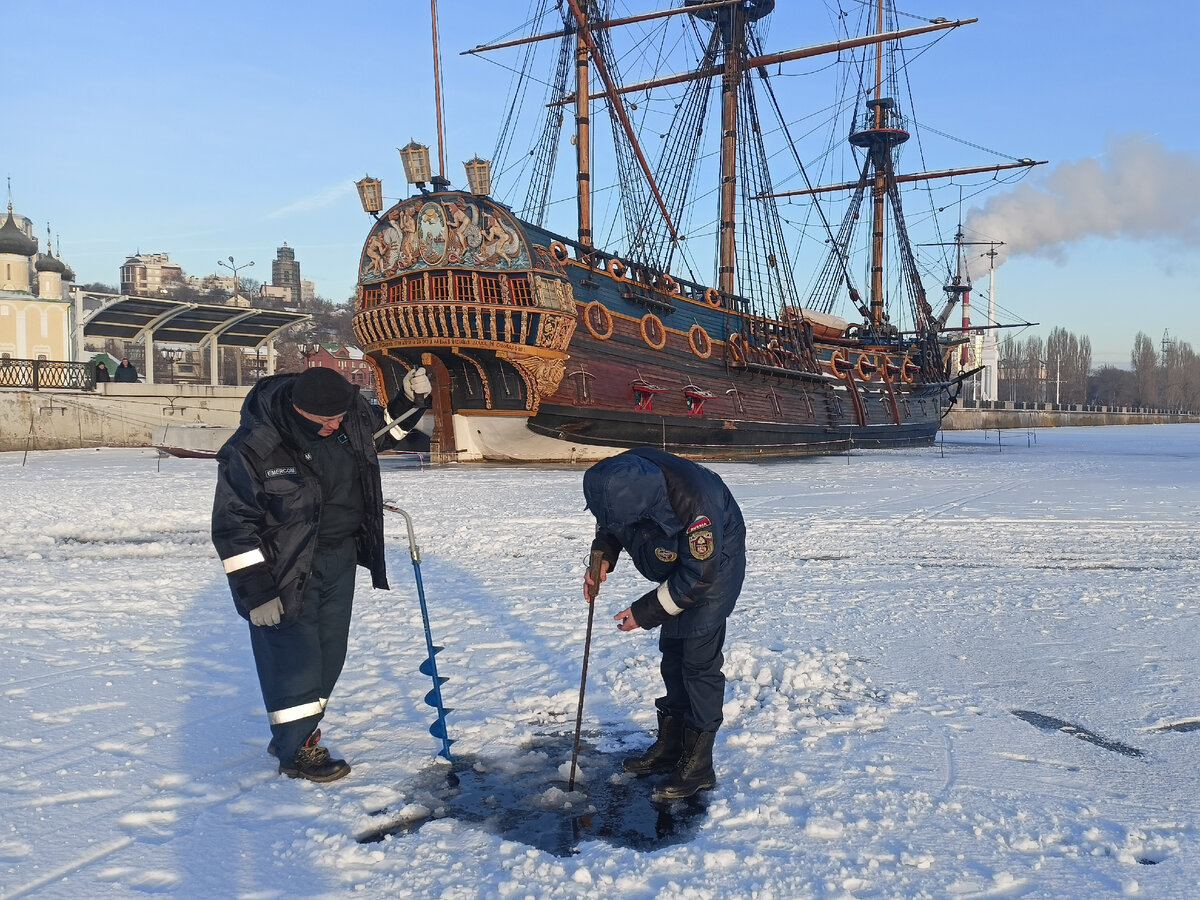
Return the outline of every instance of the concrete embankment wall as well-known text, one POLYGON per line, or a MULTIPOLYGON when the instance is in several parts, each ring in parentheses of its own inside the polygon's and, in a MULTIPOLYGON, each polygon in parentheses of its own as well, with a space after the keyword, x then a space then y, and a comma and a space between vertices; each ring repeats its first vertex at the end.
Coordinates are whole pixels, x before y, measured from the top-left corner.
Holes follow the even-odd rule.
POLYGON ((1062 407, 1049 404, 1020 404, 1008 402, 995 404, 984 408, 964 408, 956 406, 943 419, 942 426, 944 430, 981 430, 1086 426, 1189 423, 1200 422, 1200 416, 1193 414, 1173 413, 1157 410, 1138 410, 1101 407, 1062 407))
MULTIPOLYGON (((152 446, 155 427, 201 424, 234 427, 238 422, 241 404, 250 387, 192 385, 107 384, 98 385, 96 391, 0 389, 0 451, 71 449, 104 446, 152 446)), ((1200 416, 1148 410, 1121 410, 1102 407, 1064 408, 1048 405, 997 403, 981 408, 953 408, 943 421, 944 430, 979 430, 1200 422, 1200 416)))
POLYGON ((96 391, 0 389, 0 451, 70 449, 104 446, 152 446, 152 431, 156 426, 194 424, 237 426, 241 405, 249 387, 197 385, 158 385, 109 383, 97 385, 96 391))

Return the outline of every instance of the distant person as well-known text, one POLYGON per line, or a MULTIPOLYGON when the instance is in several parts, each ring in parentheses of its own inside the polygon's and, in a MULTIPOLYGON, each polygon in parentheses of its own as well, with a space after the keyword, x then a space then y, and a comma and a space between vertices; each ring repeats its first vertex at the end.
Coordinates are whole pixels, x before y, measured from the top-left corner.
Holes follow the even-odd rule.
POLYGON ((122 359, 114 374, 113 380, 118 383, 136 383, 138 380, 138 374, 135 366, 132 365, 127 357, 122 359))
POLYGON ((351 772, 350 766, 321 746, 319 725, 346 658, 357 563, 370 571, 374 588, 387 589, 383 536, 383 500, 377 450, 393 447, 419 420, 432 389, 423 367, 410 370, 385 410, 374 412, 357 388, 332 368, 312 367, 301 373, 270 376, 258 381, 243 401, 240 427, 218 452, 218 471, 212 518, 212 539, 226 571, 236 610, 249 622, 250 640, 272 736, 268 751, 279 759, 279 773, 319 782, 335 781, 351 772))
MULTIPOLYGON (((598 462, 584 473, 583 490, 587 507, 596 518, 596 535, 590 549, 604 553, 598 576, 602 584, 624 548, 639 573, 659 585, 613 616, 622 632, 659 627, 660 670, 666 695, 655 700, 659 727, 656 740, 642 755, 624 760, 623 769, 638 775, 671 773, 652 793, 655 800, 682 799, 716 785, 712 756, 714 738, 722 722, 725 679, 722 670, 726 623, 742 587, 746 566, 744 518, 725 483, 710 469, 654 448, 638 448, 598 462)), ((590 570, 585 575, 585 599, 597 589, 590 570)))
POLYGON ((104 362, 98 362, 96 366, 95 377, 96 383, 106 383, 110 382, 110 375, 104 362))

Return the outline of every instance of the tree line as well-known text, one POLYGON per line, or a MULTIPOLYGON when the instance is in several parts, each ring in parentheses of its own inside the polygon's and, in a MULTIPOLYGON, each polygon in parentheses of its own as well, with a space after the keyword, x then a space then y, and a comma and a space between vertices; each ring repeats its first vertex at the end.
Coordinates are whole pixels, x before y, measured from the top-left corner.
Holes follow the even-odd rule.
POLYGON ((1190 412, 1200 411, 1200 360, 1188 342, 1165 338, 1159 345, 1142 331, 1135 336, 1128 369, 1107 365, 1092 370, 1090 339, 1056 327, 1045 340, 1036 335, 1025 339, 1007 338, 1000 343, 997 387, 998 399, 1025 402, 1159 409, 1190 412))

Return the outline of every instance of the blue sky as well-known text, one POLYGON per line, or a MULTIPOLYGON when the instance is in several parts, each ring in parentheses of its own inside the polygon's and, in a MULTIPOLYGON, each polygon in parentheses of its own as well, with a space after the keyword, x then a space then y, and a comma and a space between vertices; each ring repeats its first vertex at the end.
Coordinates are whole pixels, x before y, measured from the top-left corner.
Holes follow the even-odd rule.
MULTIPOLYGON (((48 7, 25 3, 9 10, 2 160, 17 210, 60 237, 62 255, 82 281, 115 282, 126 254, 165 251, 191 275, 219 273, 216 259, 257 262, 242 274, 268 281, 275 249, 287 241, 320 294, 340 302, 353 292, 357 261, 370 221, 360 209, 352 183, 368 172, 383 179, 387 198, 407 193, 395 149, 414 138, 434 146, 427 2, 247 3, 164 4, 62 2, 48 7)), ((1005 232, 972 236, 1006 241, 1012 253, 996 272, 996 303, 1013 318, 1039 322, 1042 337, 1055 325, 1091 338, 1094 363, 1127 365, 1134 334, 1143 330, 1157 342, 1165 331, 1199 349, 1200 141, 1185 67, 1200 20, 1200 3, 1168 0, 1150 5, 1012 0, 921 0, 902 8, 921 17, 978 18, 979 23, 953 32, 921 58, 913 78, 922 95, 923 122, 1007 154, 1050 160, 1019 184, 988 195, 1000 206, 966 211, 965 221, 1005 232)), ((526 3, 441 0, 448 175, 459 184, 463 160, 492 153, 509 73, 496 63, 458 55, 459 50, 503 36, 526 19, 526 3)), ((827 6, 780 0, 767 40, 775 48, 817 43, 831 35, 827 6)), ((622 4, 638 11, 666 4, 664 0, 622 4)), ((986 268, 971 268, 978 290, 986 286, 986 268)))

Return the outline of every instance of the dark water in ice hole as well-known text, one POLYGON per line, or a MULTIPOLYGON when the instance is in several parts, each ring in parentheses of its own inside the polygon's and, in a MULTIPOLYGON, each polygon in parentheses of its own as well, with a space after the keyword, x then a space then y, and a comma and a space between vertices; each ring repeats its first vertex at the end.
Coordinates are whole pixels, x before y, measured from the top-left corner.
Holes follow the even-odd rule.
POLYGON ((456 755, 452 766, 442 762, 419 774, 411 785, 400 786, 405 796, 391 807, 374 813, 379 824, 356 837, 361 844, 381 841, 391 835, 413 834, 429 821, 448 818, 467 823, 511 841, 522 843, 563 858, 577 853, 580 843, 596 841, 647 852, 691 840, 704 818, 710 792, 701 792, 696 798, 664 804, 651 802, 652 787, 667 776, 637 778, 621 771, 621 760, 650 743, 646 734, 606 736, 613 749, 601 753, 592 742, 600 735, 593 733, 581 736, 578 763, 579 769, 574 792, 566 794, 574 739, 574 732, 539 736, 507 758, 475 758, 456 755), (413 802, 434 810, 427 816, 406 820, 400 816, 400 809, 413 802), (558 770, 566 762, 565 776, 558 770))

